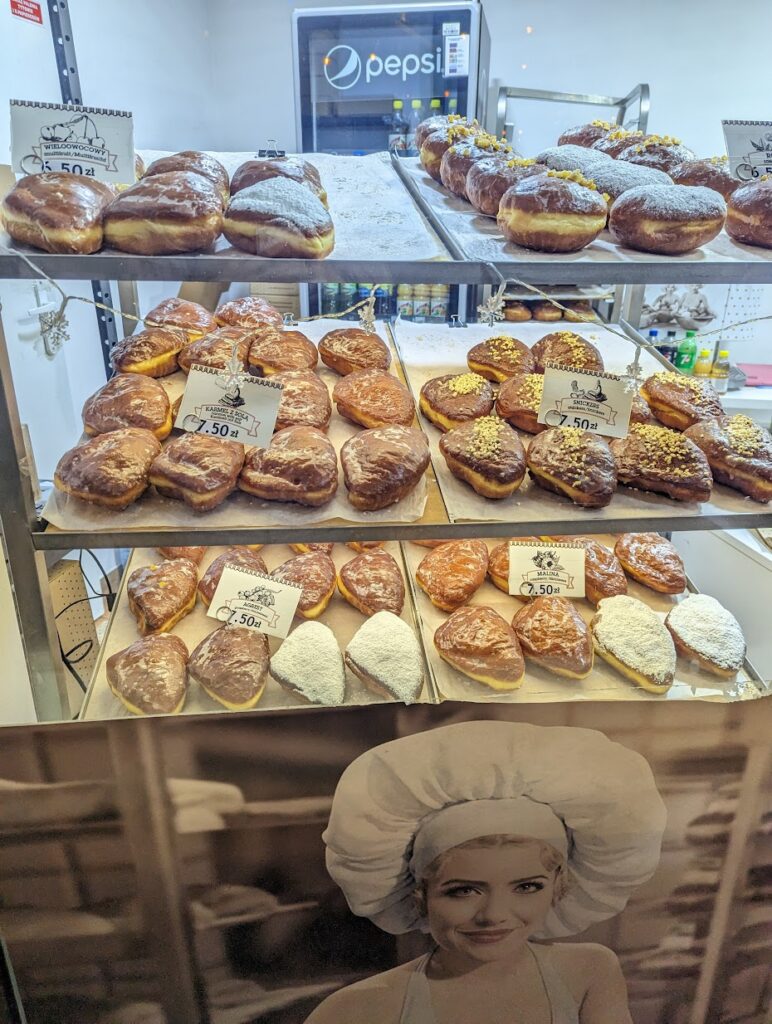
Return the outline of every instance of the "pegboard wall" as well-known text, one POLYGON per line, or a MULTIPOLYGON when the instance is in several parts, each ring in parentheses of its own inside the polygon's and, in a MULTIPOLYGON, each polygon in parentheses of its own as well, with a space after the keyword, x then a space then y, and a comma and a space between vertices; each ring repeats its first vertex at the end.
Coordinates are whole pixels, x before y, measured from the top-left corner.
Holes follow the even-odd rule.
MULTIPOLYGON (((51 599, 62 650, 69 653, 69 660, 87 685, 97 660, 99 648, 93 615, 102 611, 98 601, 85 600, 88 596, 78 560, 63 559, 54 566, 49 575, 51 599)), ((75 711, 80 705, 84 694, 68 671, 67 677, 71 708, 75 711)))

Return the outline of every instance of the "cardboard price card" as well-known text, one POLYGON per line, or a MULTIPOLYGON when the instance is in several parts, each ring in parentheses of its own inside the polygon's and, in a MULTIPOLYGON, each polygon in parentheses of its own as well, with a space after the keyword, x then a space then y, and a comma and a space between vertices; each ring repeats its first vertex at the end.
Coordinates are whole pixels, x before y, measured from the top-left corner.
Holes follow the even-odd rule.
POLYGON ((562 542, 528 542, 512 540, 509 547, 509 594, 532 598, 544 596, 585 597, 585 549, 581 545, 562 542))
POLYGON ((70 105, 10 100, 12 165, 15 173, 21 175, 53 171, 63 171, 95 178, 113 184, 129 184, 135 181, 133 118, 131 112, 70 105))
POLYGON ((257 378, 241 371, 222 370, 193 364, 190 370, 185 390, 175 422, 175 427, 187 431, 207 434, 259 447, 266 447, 272 438, 282 392, 281 383, 264 378, 257 378))
POLYGON ((765 174, 772 174, 772 121, 722 120, 722 124, 731 174, 742 181, 755 180, 765 174))
POLYGON ((633 396, 625 378, 600 372, 590 372, 547 364, 545 369, 542 398, 537 417, 537 421, 551 427, 572 427, 611 437, 625 437, 628 432, 633 396))
POLYGON ((210 604, 207 614, 225 624, 242 626, 284 639, 288 635, 302 592, 300 587, 276 581, 270 576, 245 568, 226 564, 210 604))

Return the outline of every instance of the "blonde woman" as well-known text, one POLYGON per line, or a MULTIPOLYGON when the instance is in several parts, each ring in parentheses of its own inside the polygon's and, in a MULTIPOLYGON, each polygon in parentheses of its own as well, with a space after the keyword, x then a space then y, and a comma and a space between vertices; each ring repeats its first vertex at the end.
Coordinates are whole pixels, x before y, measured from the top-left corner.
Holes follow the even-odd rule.
POLYGON ((429 949, 421 958, 336 992, 313 1012, 307 1024, 631 1024, 624 979, 614 952, 594 943, 548 943, 547 939, 572 935, 621 911, 635 888, 651 876, 657 865, 666 814, 646 761, 595 731, 496 722, 470 722, 400 739, 367 752, 348 768, 338 785, 325 838, 328 870, 345 894, 352 911, 394 934, 420 930, 430 935, 429 949))

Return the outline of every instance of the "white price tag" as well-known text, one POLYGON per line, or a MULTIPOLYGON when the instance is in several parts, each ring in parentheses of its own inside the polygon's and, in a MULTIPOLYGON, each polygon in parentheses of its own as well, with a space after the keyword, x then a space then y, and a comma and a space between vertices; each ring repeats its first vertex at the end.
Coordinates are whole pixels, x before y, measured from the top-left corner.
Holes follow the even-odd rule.
POLYGON ((461 30, 460 22, 445 22, 442 26, 442 32, 443 36, 456 36, 460 35, 460 28, 461 30))
POLYGON ((585 597, 585 547, 564 542, 529 542, 515 540, 510 542, 509 553, 509 594, 532 598, 544 596, 585 597))
POLYGON ((722 120, 730 171, 732 175, 742 181, 755 180, 765 174, 772 174, 772 122, 761 121, 722 120))
POLYGON ((131 112, 79 106, 10 100, 12 165, 14 173, 21 175, 52 171, 65 171, 90 177, 113 184, 132 184, 135 180, 133 118, 131 112))
POLYGON ((208 615, 224 623, 255 629, 263 633, 283 638, 289 633, 298 603, 302 594, 302 588, 277 581, 269 576, 250 569, 226 564, 209 606, 208 615))
POLYGON ((542 398, 536 421, 552 427, 572 427, 610 437, 624 437, 628 434, 633 392, 627 390, 626 378, 599 372, 589 372, 547 364, 545 369, 542 398))
POLYGON ((466 77, 469 73, 469 34, 449 34, 444 36, 444 77, 466 77))
POLYGON ((175 423, 176 428, 191 432, 203 433, 258 447, 266 447, 271 440, 281 398, 282 384, 267 378, 258 378, 242 372, 234 373, 194 364, 191 368, 175 423))

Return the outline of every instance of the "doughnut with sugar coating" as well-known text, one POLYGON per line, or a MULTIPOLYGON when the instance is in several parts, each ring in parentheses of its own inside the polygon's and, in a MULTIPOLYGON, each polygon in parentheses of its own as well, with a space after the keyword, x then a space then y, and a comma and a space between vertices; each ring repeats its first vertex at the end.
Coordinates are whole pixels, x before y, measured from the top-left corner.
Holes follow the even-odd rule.
POLYGON ((609 219, 609 230, 613 238, 620 244, 640 251, 673 255, 689 252, 711 240, 722 230, 726 215, 726 205, 722 196, 714 190, 699 186, 663 185, 648 185, 627 190, 613 203, 609 219))

